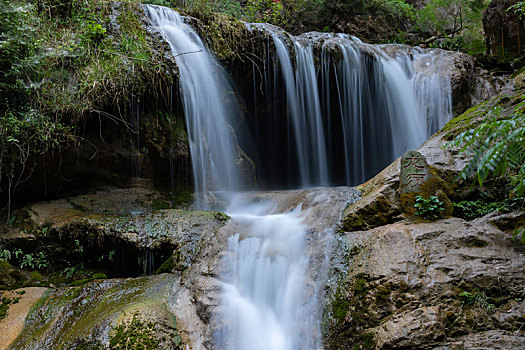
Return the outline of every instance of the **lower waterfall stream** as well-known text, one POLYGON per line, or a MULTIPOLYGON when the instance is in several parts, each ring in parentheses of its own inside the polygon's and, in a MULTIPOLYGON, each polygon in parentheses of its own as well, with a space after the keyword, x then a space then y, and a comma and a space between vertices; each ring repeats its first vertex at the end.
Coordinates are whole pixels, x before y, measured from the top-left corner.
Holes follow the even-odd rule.
POLYGON ((222 349, 279 350, 306 349, 322 349, 321 328, 323 287, 327 282, 329 257, 334 243, 335 225, 348 202, 356 199, 356 191, 348 187, 341 187, 238 194, 233 197, 226 212, 230 215, 235 226, 236 233, 228 239, 228 252, 223 262, 226 273, 223 277, 223 305, 226 323, 225 330, 216 336, 216 344, 222 349))

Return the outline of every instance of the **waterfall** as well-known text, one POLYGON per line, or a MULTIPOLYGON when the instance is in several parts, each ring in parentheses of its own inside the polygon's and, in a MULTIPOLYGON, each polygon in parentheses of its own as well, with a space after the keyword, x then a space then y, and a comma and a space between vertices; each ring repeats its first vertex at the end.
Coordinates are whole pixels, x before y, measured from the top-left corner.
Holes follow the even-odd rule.
POLYGON ((298 157, 300 182, 303 187, 318 185, 325 186, 329 184, 328 177, 325 139, 319 94, 312 47, 308 45, 304 46, 298 41, 293 42, 297 61, 297 69, 293 70, 288 50, 281 40, 277 35, 273 35, 273 39, 281 65, 285 83, 288 102, 288 113, 290 117, 296 143, 296 149, 298 157))
POLYGON ((397 45, 368 45, 355 38, 340 34, 311 34, 298 37, 287 36, 274 28, 266 28, 272 31, 271 35, 286 91, 287 118, 295 141, 300 186, 324 186, 328 184, 340 184, 349 185, 362 183, 380 171, 407 150, 417 148, 430 136, 441 128, 452 116, 452 102, 449 76, 440 73, 444 68, 439 63, 439 54, 433 51, 397 45), (314 57, 313 48, 320 46, 320 57, 314 57), (290 54, 292 47, 296 57, 290 54))
POLYGON ((224 262, 227 273, 223 277, 223 307, 225 311, 226 329, 215 337, 215 347, 219 349, 238 350, 304 350, 321 349, 321 318, 322 308, 319 304, 325 289, 330 252, 334 243, 336 224, 344 207, 356 199, 356 191, 349 187, 237 194, 226 211, 235 224, 235 233, 228 240, 228 252, 225 256, 224 262))
POLYGON ((145 5, 145 11, 153 26, 157 28, 169 45, 176 60, 180 76, 180 86, 189 139, 196 197, 196 207, 204 208, 209 206, 205 196, 208 191, 230 191, 239 189, 240 178, 237 163, 238 152, 235 132, 231 122, 240 119, 240 109, 234 96, 233 89, 225 72, 206 48, 201 39, 191 26, 185 23, 178 12, 161 6, 145 5))
POLYGON ((278 350, 307 349, 299 345, 304 343, 311 344, 300 331, 303 319, 301 306, 303 298, 305 272, 308 260, 303 250, 306 229, 299 216, 301 209, 300 205, 291 212, 287 213, 268 215, 265 206, 260 204, 252 206, 234 206, 227 211, 234 220, 242 225, 248 226, 248 230, 252 236, 241 240, 238 232, 228 240, 228 249, 235 258, 230 262, 231 272, 231 280, 224 284, 224 303, 226 307, 230 331, 225 345, 228 350, 265 350, 269 349, 278 350))
MULTIPOLYGON (((451 116, 450 81, 438 74, 440 68, 432 68, 434 52, 389 45, 372 46, 345 35, 319 35, 321 45, 308 37, 285 37, 281 31, 265 43, 267 52, 262 61, 264 68, 260 75, 261 88, 256 82, 255 62, 252 69, 249 98, 253 100, 252 128, 256 141, 255 159, 268 161, 263 164, 287 173, 287 184, 304 187, 360 183, 375 174, 406 150, 416 148, 451 116), (279 65, 273 64, 270 46, 273 42, 279 65), (259 110, 257 101, 265 104, 259 110), (274 145, 285 145, 281 150, 274 145)), ((222 297, 218 310, 221 320, 207 327, 214 330, 214 348, 237 350, 303 350, 321 348, 321 308, 318 304, 327 278, 325 269, 330 255, 330 241, 341 214, 350 199, 355 199, 355 191, 346 187, 282 192, 260 192, 231 195, 227 212, 233 220, 225 226, 232 230, 223 259, 225 270, 221 273, 222 297)), ((170 46, 179 69, 181 93, 188 131, 198 207, 209 207, 205 194, 210 191, 239 191, 241 181, 238 166, 241 153, 233 123, 242 119, 239 106, 227 75, 207 49, 198 35, 177 12, 160 6, 145 5, 146 14, 170 46)), ((242 125, 236 125, 242 140, 247 137, 242 125)))

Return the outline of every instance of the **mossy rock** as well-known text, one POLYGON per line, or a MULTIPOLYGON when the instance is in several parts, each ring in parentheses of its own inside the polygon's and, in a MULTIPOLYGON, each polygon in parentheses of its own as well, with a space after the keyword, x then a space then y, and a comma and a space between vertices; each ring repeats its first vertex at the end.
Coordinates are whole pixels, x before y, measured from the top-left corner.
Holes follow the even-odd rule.
POLYGON ((447 195, 447 185, 438 175, 436 170, 428 164, 426 160, 419 152, 413 151, 408 151, 401 157, 400 188, 400 197, 401 207, 404 212, 410 215, 415 215, 417 211, 415 207, 417 197, 420 196, 427 199, 433 196, 438 197, 444 208, 437 214, 442 218, 451 216, 453 212, 453 206, 447 195))
POLYGON ((353 213, 352 214, 345 216, 343 222, 343 230, 347 232, 356 231, 361 231, 366 229, 367 225, 366 226, 366 221, 357 214, 353 213))
POLYGON ((176 266, 176 264, 174 260, 173 255, 172 255, 166 259, 158 269, 156 269, 154 273, 156 274, 167 273, 172 273, 176 266))
POLYGON ((489 117, 495 117, 498 119, 507 119, 513 112, 513 108, 519 103, 523 101, 524 88, 519 88, 517 90, 499 95, 489 100, 483 102, 470 108, 459 116, 452 119, 444 126, 440 132, 444 134, 444 139, 449 141, 453 140, 456 136, 462 132, 475 128, 483 122, 489 117), (498 115, 491 115, 491 111, 496 107, 502 108, 502 113, 498 115))

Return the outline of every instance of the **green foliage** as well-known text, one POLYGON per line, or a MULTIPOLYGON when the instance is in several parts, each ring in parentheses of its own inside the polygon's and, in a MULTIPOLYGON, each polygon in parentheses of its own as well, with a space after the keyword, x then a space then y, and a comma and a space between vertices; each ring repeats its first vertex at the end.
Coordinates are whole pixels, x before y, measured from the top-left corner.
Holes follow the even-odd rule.
POLYGON ((421 195, 417 195, 415 201, 414 207, 416 210, 415 214, 421 217, 426 220, 436 220, 439 218, 440 212, 444 210, 444 203, 440 201, 438 197, 434 196, 430 196, 429 198, 425 198, 421 195))
POLYGON ((21 113, 27 110, 29 105, 30 89, 24 82, 28 58, 38 50, 38 46, 35 36, 35 24, 32 15, 33 7, 27 4, 15 1, 5 0, 0 3, 0 116, 5 115, 9 111, 17 112, 21 113))
POLYGON ((75 244, 75 252, 78 253, 82 254, 84 252, 84 248, 83 245, 81 245, 80 241, 77 239, 74 240, 75 244))
POLYGON ((11 256, 11 251, 7 249, 0 249, 0 261, 9 261, 11 259, 12 255, 11 256))
POLYGON ((407 3, 403 0, 375 0, 367 2, 366 9, 370 12, 377 12, 381 13, 385 15, 389 18, 394 19, 404 18, 408 20, 412 20, 415 19, 415 9, 412 4, 407 3))
POLYGON ((44 270, 49 266, 49 262, 45 253, 46 252, 41 251, 34 253, 26 254, 25 255, 21 249, 17 249, 12 252, 7 249, 0 249, 0 261, 17 261, 21 269, 33 269, 44 270))
POLYGON ((75 274, 79 273, 83 273, 84 269, 84 263, 78 263, 78 264, 64 268, 60 273, 60 275, 62 275, 66 277, 67 279, 71 279, 75 274))
POLYGON ((251 22, 263 22, 270 23, 278 25, 282 25, 285 23, 285 19, 283 10, 283 6, 281 2, 277 0, 248 0, 245 6, 244 11, 245 11, 244 15, 245 19, 251 22))
POLYGON ((24 254, 21 260, 20 264, 20 268, 24 269, 25 268, 42 270, 48 267, 49 265, 46 254, 44 252, 40 251, 35 254, 24 254))
POLYGON ((523 19, 523 15, 525 14, 525 1, 518 1, 517 3, 509 7, 505 12, 512 11, 517 14, 519 19, 523 19))
POLYGON ((495 200, 484 193, 481 193, 480 198, 475 200, 467 200, 453 203, 454 209, 454 215, 469 221, 483 216, 491 212, 496 211, 507 212, 519 206, 518 201, 511 199, 507 199, 500 201, 495 200))
POLYGON ((461 133, 451 142, 447 143, 444 147, 460 147, 460 153, 465 153, 471 159, 459 175, 459 178, 464 180, 475 176, 480 187, 489 176, 502 176, 508 179, 512 187, 511 194, 516 197, 522 197, 525 192, 525 116, 523 112, 525 101, 523 101, 513 108, 513 113, 506 119, 501 120, 502 108, 495 107, 487 117, 487 121, 473 129, 461 133))
POLYGON ((472 1, 460 0, 432 0, 416 11, 415 29, 422 35, 439 39, 434 46, 447 49, 467 51, 472 54, 484 52, 484 40, 482 22, 483 13, 489 2, 485 0, 476 0, 472 1))
POLYGON ((98 23, 93 20, 88 19, 82 22, 82 24, 85 40, 94 45, 99 45, 105 37, 106 33, 106 29, 99 23, 98 23))
POLYGON ((7 298, 2 298, 0 306, 0 321, 7 316, 10 302, 11 304, 11 299, 7 298))
POLYGON ((476 288, 471 292, 464 291, 459 294, 459 298, 462 303, 462 307, 467 306, 473 306, 478 307, 490 312, 495 310, 495 305, 489 302, 489 299, 486 294, 482 291, 476 288))

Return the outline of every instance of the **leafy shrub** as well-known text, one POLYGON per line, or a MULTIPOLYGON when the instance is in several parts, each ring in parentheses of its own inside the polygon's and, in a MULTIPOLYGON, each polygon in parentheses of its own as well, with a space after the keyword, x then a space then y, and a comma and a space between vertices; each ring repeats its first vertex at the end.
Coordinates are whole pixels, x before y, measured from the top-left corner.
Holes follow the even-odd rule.
POLYGON ((493 109, 486 122, 473 129, 461 133, 451 142, 447 143, 444 147, 460 147, 460 153, 465 153, 470 157, 470 161, 460 173, 458 177, 464 180, 475 176, 480 187, 489 176, 502 176, 508 178, 511 185, 511 195, 518 197, 524 196, 525 190, 525 116, 522 111, 525 101, 523 101, 514 108, 514 112, 507 119, 501 120, 502 109, 498 107, 493 109))
POLYGON ((442 44, 442 48, 467 51, 472 54, 484 52, 484 40, 482 22, 482 16, 487 6, 488 2, 481 0, 468 1, 462 0, 430 0, 427 4, 416 11, 415 29, 421 34, 427 37, 435 37, 445 39, 442 44))
POLYGON ((438 197, 434 196, 431 196, 427 199, 420 195, 416 196, 414 207, 416 210, 415 214, 421 217, 426 220, 436 220, 439 218, 440 212, 444 210, 444 203, 440 201, 438 197))
POLYGON ((518 1, 517 3, 509 7, 505 12, 512 11, 517 14, 519 19, 521 20, 522 19, 524 14, 525 14, 525 1, 518 1))
MULTIPOLYGON (((518 103, 514 106, 508 115, 502 115, 502 107, 494 107, 487 117, 485 122, 475 128, 461 133, 452 141, 448 143, 443 147, 461 147, 459 152, 468 154, 470 161, 460 173, 458 179, 466 180, 474 177, 481 188, 488 177, 503 177, 510 186, 509 197, 505 202, 508 209, 515 209, 523 207, 525 191, 525 94, 518 103)), ((515 238, 521 236, 521 241, 525 244, 525 229, 521 228, 514 231, 515 238)))
POLYGON ((476 288, 471 292, 464 291, 459 294, 459 297, 462 302, 462 306, 473 306, 481 308, 487 311, 494 311, 495 305, 489 302, 489 299, 485 293, 476 288))

